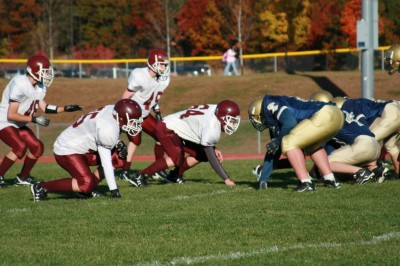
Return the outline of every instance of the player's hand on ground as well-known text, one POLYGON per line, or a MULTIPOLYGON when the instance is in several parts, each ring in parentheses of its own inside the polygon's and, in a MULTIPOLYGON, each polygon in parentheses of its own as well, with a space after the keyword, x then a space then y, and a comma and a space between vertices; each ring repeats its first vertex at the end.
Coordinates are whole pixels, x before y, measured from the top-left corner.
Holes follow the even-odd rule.
POLYGON ((229 179, 225 179, 225 184, 229 186, 236 186, 236 185, 232 180, 228 178, 229 179))

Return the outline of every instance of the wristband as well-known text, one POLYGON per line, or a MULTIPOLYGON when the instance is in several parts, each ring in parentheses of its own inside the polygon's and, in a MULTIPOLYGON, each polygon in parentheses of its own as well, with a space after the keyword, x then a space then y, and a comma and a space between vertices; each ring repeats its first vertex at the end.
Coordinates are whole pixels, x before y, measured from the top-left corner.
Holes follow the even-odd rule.
POLYGON ((57 113, 58 106, 54 105, 48 104, 45 109, 45 113, 57 113))

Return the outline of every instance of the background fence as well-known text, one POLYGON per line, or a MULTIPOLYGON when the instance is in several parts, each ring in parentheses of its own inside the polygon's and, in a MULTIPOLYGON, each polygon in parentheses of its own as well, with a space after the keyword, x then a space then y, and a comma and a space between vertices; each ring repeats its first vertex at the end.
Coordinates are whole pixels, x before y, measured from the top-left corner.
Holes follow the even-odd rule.
MULTIPOLYGON (((359 70, 361 66, 361 53, 359 49, 346 49, 348 48, 325 51, 317 50, 311 51, 270 53, 245 55, 238 61, 239 68, 244 75, 247 72, 263 72, 294 71, 318 71, 359 70)), ((145 58, 139 59, 85 60, 57 59, 52 60, 57 76, 61 76, 69 78, 126 78, 131 70, 137 67, 142 67, 146 62, 145 58)), ((221 61, 223 54, 216 56, 182 57, 171 57, 171 73, 174 75, 188 75, 192 76, 203 75, 211 75, 222 74, 224 65, 221 61)), ((26 59, 0 59, 0 76, 10 78, 14 75, 24 73, 26 64, 26 59)), ((390 47, 384 46, 375 51, 374 62, 375 69, 383 69, 384 51, 390 47)))

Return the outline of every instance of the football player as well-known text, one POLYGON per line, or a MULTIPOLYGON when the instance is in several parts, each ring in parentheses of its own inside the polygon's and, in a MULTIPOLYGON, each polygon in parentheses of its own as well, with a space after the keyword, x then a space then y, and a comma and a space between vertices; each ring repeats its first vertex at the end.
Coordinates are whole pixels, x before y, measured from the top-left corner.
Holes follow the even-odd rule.
MULTIPOLYGON (((359 105, 362 109, 362 111, 368 121, 370 130, 374 133, 376 139, 380 145, 381 149, 383 147, 390 156, 394 165, 398 164, 398 148, 394 147, 399 145, 396 136, 400 128, 400 102, 396 101, 390 101, 372 100, 360 98, 361 99, 351 99, 345 100, 359 105)), ((378 162, 376 161, 371 163, 369 167, 375 171, 375 180, 382 183, 388 170, 383 164, 378 167, 378 162)))
POLYGON ((393 75, 395 73, 400 71, 400 45, 398 44, 394 44, 396 45, 392 45, 385 53, 384 62, 384 67, 387 72, 389 75, 393 75))
MULTIPOLYGON (((154 151, 156 160, 164 157, 164 151, 157 139, 155 131, 157 122, 162 118, 158 102, 170 83, 170 76, 169 59, 167 54, 163 50, 155 49, 148 54, 147 63, 147 67, 141 68, 135 68, 130 74, 128 81, 128 85, 121 98, 129 98, 136 101, 140 106, 142 110, 143 120, 143 131, 156 140, 154 151), (150 114, 152 108, 155 114, 155 117, 150 114)), ((138 147, 141 143, 141 133, 140 133, 134 137, 128 136, 129 141, 128 146, 128 155, 123 168, 123 171, 119 177, 123 180, 128 180, 133 155, 138 147)), ((164 178, 167 174, 163 171, 154 175, 153 178, 164 178)))
POLYGON ((42 55, 34 55, 28 59, 26 69, 26 75, 18 75, 11 79, 3 92, 0 107, 0 139, 11 149, 3 159, 0 166, 0 188, 6 185, 4 177, 8 170, 10 169, 17 159, 21 159, 26 155, 21 172, 16 177, 14 181, 15 185, 32 185, 33 179, 30 175, 31 171, 38 159, 43 154, 44 148, 43 144, 26 125, 31 122, 41 126, 49 126, 50 120, 44 116, 36 116, 35 113, 39 108, 47 114, 54 114, 64 112, 71 112, 81 110, 83 106, 77 105, 58 106, 51 104, 47 104, 44 99, 46 94, 47 89, 51 84, 54 78, 53 69, 48 58, 42 55))
POLYGON ((108 105, 92 111, 87 114, 82 116, 75 122, 61 133, 54 143, 54 153, 57 163, 70 174, 73 178, 65 178, 44 182, 39 182, 32 185, 31 190, 34 201, 38 201, 45 200, 48 192, 74 192, 81 193, 89 197, 101 180, 105 177, 112 197, 117 199, 121 196, 116 183, 114 173, 114 168, 121 168, 128 152, 125 145, 119 141, 119 136, 121 131, 125 132, 133 137, 137 136, 141 131, 142 113, 140 106, 134 101, 130 99, 121 99, 114 105, 108 105), (98 165, 98 168, 92 173, 89 167, 98 165))
POLYGON ((332 103, 317 102, 307 101, 296 97, 278 96, 267 94, 263 97, 257 98, 250 103, 248 109, 249 118, 255 128, 260 132, 267 128, 271 129, 270 130, 271 141, 266 145, 267 149, 259 182, 261 191, 267 189, 267 183, 276 163, 277 163, 282 153, 288 159, 293 168, 300 183, 294 190, 298 192, 315 191, 315 186, 312 182, 307 170, 304 154, 309 155, 316 165, 320 168, 325 180, 329 180, 333 183, 337 183, 329 164, 327 154, 325 150, 322 146, 324 144, 339 132, 343 125, 344 119, 342 112, 332 103))
MULTIPOLYGON (((369 140, 370 144, 356 142, 358 148, 353 147, 351 152, 349 151, 341 153, 342 158, 347 158, 348 162, 353 161, 352 165, 360 165, 361 163, 359 159, 364 158, 369 160, 374 157, 373 154, 381 151, 382 147, 388 152, 396 168, 398 161, 397 134, 400 127, 400 103, 397 101, 378 101, 362 98, 352 99, 336 97, 331 100, 336 103, 344 112, 346 116, 345 128, 347 128, 346 124, 353 121, 357 124, 352 123, 353 131, 353 135, 358 133, 353 129, 356 127, 367 126, 377 142, 379 146, 369 140), (359 155, 355 156, 354 152, 358 151, 359 155)), ((388 168, 374 159, 369 163, 367 168, 360 169, 355 179, 356 183, 363 184, 373 179, 379 183, 383 182, 389 170, 388 168)), ((372 135, 363 129, 364 134, 358 132, 359 135, 363 135, 366 142, 365 135, 372 135)), ((340 169, 340 167, 334 167, 335 171, 340 169)), ((346 142, 341 136, 337 136, 340 138, 346 142)))
MULTIPOLYGON (((332 139, 328 141, 325 147, 329 156, 328 157, 331 168, 334 173, 349 174, 353 177, 353 183, 364 184, 370 181, 376 174, 366 166, 378 159, 380 154, 380 147, 374 135, 369 128, 369 125, 365 116, 362 111, 361 106, 357 104, 353 104, 344 97, 333 98, 332 94, 326 91, 320 91, 311 95, 309 99, 314 101, 333 102, 342 110, 345 118, 344 124, 341 130, 332 139)), ((318 175, 318 170, 314 168, 310 171, 311 175, 318 175)))
POLYGON ((158 159, 146 168, 138 173, 129 180, 131 184, 138 187, 146 184, 147 177, 152 175, 157 172, 167 169, 174 166, 176 167, 165 180, 175 183, 183 183, 183 172, 201 162, 209 162, 215 171, 224 181, 226 185, 235 186, 235 183, 225 171, 221 164, 223 159, 221 151, 216 150, 215 146, 218 142, 222 131, 231 136, 238 128, 240 123, 240 108, 235 102, 228 100, 224 100, 216 104, 195 105, 185 110, 164 117, 157 125, 156 130, 156 134, 163 148, 168 156, 164 157, 158 159))

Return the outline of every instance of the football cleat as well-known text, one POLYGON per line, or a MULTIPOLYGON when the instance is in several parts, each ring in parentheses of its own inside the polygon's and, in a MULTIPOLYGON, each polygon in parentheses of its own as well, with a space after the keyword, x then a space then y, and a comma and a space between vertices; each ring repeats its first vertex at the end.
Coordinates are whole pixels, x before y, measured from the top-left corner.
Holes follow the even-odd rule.
POLYGON ((331 181, 333 180, 324 180, 323 183, 324 181, 324 186, 328 188, 331 188, 336 189, 340 188, 340 183, 335 181, 336 180, 331 181))
POLYGON ((256 167, 252 168, 252 173, 257 177, 257 181, 259 181, 261 175, 262 169, 263 168, 262 165, 257 165, 256 167))
POLYGON ((373 174, 374 174, 374 178, 377 183, 382 183, 386 178, 388 174, 389 170, 386 166, 382 165, 381 165, 372 170, 373 174))
POLYGON ((163 180, 168 176, 168 172, 165 170, 161 170, 163 171, 160 171, 156 173, 151 176, 153 178, 151 179, 158 180, 163 180))
POLYGON ((298 186, 295 188, 294 189, 295 192, 314 192, 316 189, 314 184, 310 182, 300 182, 298 186))
POLYGON ((268 186, 267 187, 267 182, 263 181, 261 181, 259 185, 259 189, 262 190, 266 190, 268 186))
POLYGON ((20 177, 18 174, 14 180, 14 183, 16 186, 21 185, 29 185, 29 186, 35 183, 34 178, 30 176, 25 178, 24 177, 20 177))
POLYGON ((119 189, 115 189, 110 191, 111 193, 111 197, 114 198, 121 198, 121 193, 120 195, 119 189))
POLYGON ((31 185, 31 191, 33 198, 34 201, 41 201, 46 200, 47 196, 47 191, 46 189, 42 187, 40 182, 39 182, 31 185))
POLYGON ((130 177, 129 176, 129 171, 122 171, 119 176, 119 179, 123 181, 128 181, 130 177))
POLYGON ((316 166, 314 166, 309 173, 309 175, 312 179, 314 182, 314 180, 319 183, 325 182, 324 181, 324 179, 321 174, 319 170, 316 166))
POLYGON ((105 195, 102 193, 97 191, 93 191, 87 194, 80 192, 76 193, 76 195, 78 198, 85 199, 98 197, 102 197, 105 195))
POLYGON ((0 176, 0 188, 6 187, 7 185, 5 181, 3 176, 0 176))
POLYGON ((147 176, 143 174, 139 174, 137 173, 132 177, 128 179, 128 182, 132 184, 133 186, 138 187, 143 187, 148 185, 147 182, 147 176))
POLYGON ((370 181, 370 180, 374 178, 374 173, 368 169, 366 168, 362 168, 353 175, 353 184, 365 184, 370 181))
POLYGON ((182 175, 178 175, 178 171, 176 170, 172 170, 174 171, 170 171, 170 173, 165 177, 165 181, 169 183, 174 183, 183 184, 184 182, 184 180, 182 175))

